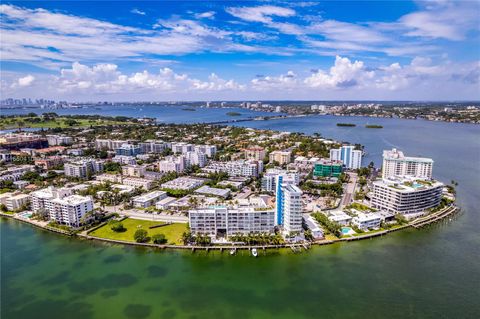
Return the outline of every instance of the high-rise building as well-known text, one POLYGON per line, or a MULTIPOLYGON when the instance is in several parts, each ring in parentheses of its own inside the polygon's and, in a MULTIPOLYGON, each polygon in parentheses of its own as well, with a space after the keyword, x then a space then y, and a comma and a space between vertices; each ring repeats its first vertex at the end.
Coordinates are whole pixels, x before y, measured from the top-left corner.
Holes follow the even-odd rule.
POLYGON ((284 182, 291 183, 295 185, 299 184, 300 177, 298 173, 294 171, 289 171, 278 169, 268 169, 263 176, 261 182, 261 187, 262 191, 272 192, 276 191, 277 180, 279 175, 282 175, 282 181, 284 182))
POLYGON ((403 152, 395 149, 389 150, 384 150, 383 155, 382 178, 411 176, 416 178, 427 179, 431 179, 433 166, 434 161, 430 158, 410 157, 406 157, 403 152))
POLYGON ((351 145, 344 145, 338 149, 330 149, 330 160, 342 161, 344 166, 349 169, 357 169, 361 167, 362 155, 362 150, 355 150, 355 146, 351 145))
POLYGON ((302 225, 302 211, 303 213, 301 198, 302 192, 295 184, 295 180, 289 179, 284 179, 284 175, 278 175, 276 179, 276 225, 282 226, 285 232, 301 231, 302 225))
POLYGON ((140 146, 131 144, 124 143, 126 144, 123 144, 119 147, 115 149, 116 155, 127 156, 135 156, 142 153, 141 150, 140 146))

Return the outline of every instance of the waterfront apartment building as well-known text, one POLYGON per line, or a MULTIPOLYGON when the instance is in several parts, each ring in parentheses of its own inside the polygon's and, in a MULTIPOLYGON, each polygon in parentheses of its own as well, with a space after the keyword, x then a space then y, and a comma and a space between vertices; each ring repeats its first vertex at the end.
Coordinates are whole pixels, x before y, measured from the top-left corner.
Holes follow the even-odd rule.
POLYGON ((92 175, 103 171, 103 162, 92 159, 84 159, 71 162, 64 164, 64 172, 66 176, 76 177, 81 178, 87 178, 92 175))
POLYGON ((367 213, 357 212, 355 217, 352 218, 352 224, 356 226, 360 229, 364 231, 366 231, 370 229, 376 229, 380 228, 380 225, 383 217, 378 214, 374 213, 367 213))
POLYGON ((409 214, 422 212, 439 204, 441 200, 443 184, 435 180, 428 181, 411 178, 390 178, 373 182, 373 193, 371 203, 373 207, 394 213, 409 214))
POLYGON ((362 150, 355 150, 355 146, 351 145, 344 145, 338 149, 330 149, 330 160, 341 161, 346 168, 351 169, 357 169, 361 167, 362 157, 362 150))
POLYGON ((195 235, 200 234, 215 236, 224 236, 228 237, 233 235, 240 234, 246 235, 252 233, 273 233, 275 226, 274 220, 275 218, 275 212, 273 208, 267 207, 236 207, 232 208, 226 207, 213 207, 209 208, 200 208, 189 211, 189 224, 191 232, 195 235))
POLYGON ((334 160, 321 160, 316 163, 315 162, 314 168, 313 175, 319 177, 337 177, 337 178, 342 174, 343 170, 343 163, 342 161, 334 160))
POLYGON ((244 150, 245 159, 248 160, 263 161, 263 160, 265 157, 265 152, 264 148, 256 146, 255 147, 251 147, 244 150))
POLYGON ((410 176, 423 179, 432 179, 433 160, 429 158, 413 157, 406 157, 403 152, 395 149, 390 150, 384 150, 383 153, 382 178, 387 179, 385 178, 395 177, 410 176))
POLYGON ((29 203, 30 201, 30 195, 26 194, 18 193, 13 193, 7 192, 9 193, 0 194, 0 204, 2 204, 6 206, 9 211, 13 211, 17 210, 23 206, 24 205, 29 203))
POLYGON ((283 230, 288 233, 294 232, 298 232, 302 231, 302 215, 303 211, 302 202, 302 192, 298 186, 291 184, 282 185, 281 198, 281 215, 283 230))
POLYGON ((62 188, 56 189, 53 187, 49 187, 31 193, 32 209, 34 213, 47 213, 50 220, 62 224, 74 227, 78 227, 81 222, 81 218, 87 213, 93 210, 93 202, 92 197, 76 195, 72 195, 73 191, 67 188, 62 188))
POLYGON ((292 152, 290 151, 274 151, 269 154, 269 162, 272 163, 276 162, 277 163, 280 165, 282 165, 290 163, 292 159, 292 152))

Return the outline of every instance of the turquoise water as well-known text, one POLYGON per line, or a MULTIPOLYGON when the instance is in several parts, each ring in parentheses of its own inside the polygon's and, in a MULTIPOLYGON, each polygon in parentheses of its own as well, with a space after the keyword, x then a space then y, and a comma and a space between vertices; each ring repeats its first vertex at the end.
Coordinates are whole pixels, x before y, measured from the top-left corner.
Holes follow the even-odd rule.
POLYGON ((351 230, 351 228, 349 227, 343 227, 342 226, 341 231, 343 234, 348 234, 351 230))
POLYGON ((251 126, 309 133, 320 132, 324 136, 365 144, 367 153, 366 160, 380 163, 383 148, 397 147, 409 155, 421 155, 434 157, 434 175, 445 183, 453 179, 459 183, 457 196, 462 212, 453 219, 422 230, 408 230, 369 240, 318 247, 296 254, 288 250, 260 252, 256 259, 246 251, 233 256, 228 253, 163 251, 119 246, 67 238, 39 230, 12 220, 0 218, 1 254, 1 318, 93 318, 370 318, 477 318, 480 311, 480 200, 480 126, 447 123, 385 119, 313 117, 298 119, 242 123, 251 126), (383 130, 369 130, 362 127, 366 123, 384 125, 383 130), (357 123, 357 128, 338 128, 336 122, 357 123))

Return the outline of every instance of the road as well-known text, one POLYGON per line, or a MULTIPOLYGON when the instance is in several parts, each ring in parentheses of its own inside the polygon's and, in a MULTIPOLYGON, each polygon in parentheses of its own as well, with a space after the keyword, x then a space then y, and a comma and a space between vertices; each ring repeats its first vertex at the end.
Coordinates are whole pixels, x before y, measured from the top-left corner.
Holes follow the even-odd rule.
POLYGON ((342 201, 340 207, 343 208, 351 203, 354 196, 355 191, 358 177, 356 173, 347 172, 350 178, 349 177, 349 182, 346 186, 345 189, 345 193, 342 199, 342 201))

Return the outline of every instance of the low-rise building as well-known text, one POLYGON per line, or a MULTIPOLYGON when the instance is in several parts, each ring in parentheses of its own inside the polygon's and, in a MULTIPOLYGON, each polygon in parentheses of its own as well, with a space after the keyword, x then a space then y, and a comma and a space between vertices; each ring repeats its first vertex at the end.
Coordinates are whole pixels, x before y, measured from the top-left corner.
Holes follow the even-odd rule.
POLYGON ((366 231, 370 229, 376 229, 380 228, 380 223, 381 225, 382 218, 379 214, 373 213, 366 213, 358 212, 355 217, 352 218, 352 224, 356 226, 360 229, 364 231, 366 231))
POLYGON ((352 220, 352 217, 344 212, 340 211, 333 211, 328 213, 327 212, 327 217, 330 221, 335 222, 342 226, 348 226, 352 220))
POLYGON ((165 210, 163 209, 167 209, 171 206, 170 205, 177 201, 177 198, 171 197, 166 197, 156 202, 155 207, 156 205, 156 209, 165 210))
POLYGON ((195 190, 195 193, 206 195, 216 196, 217 197, 227 198, 230 194, 230 190, 229 189, 225 189, 210 187, 205 185, 195 190))
POLYGON ((19 209, 24 205, 29 203, 30 201, 30 195, 26 194, 18 193, 12 193, 8 193, 0 194, 0 203, 6 206, 9 211, 14 211, 19 209))
POLYGON ((35 159, 34 164, 37 166, 39 166, 46 170, 49 170, 55 167, 63 164, 63 158, 59 156, 48 156, 50 157, 35 159))
POLYGON ((249 161, 241 160, 236 161, 222 162, 212 162, 204 168, 204 171, 210 173, 226 172, 230 176, 258 177, 263 170, 263 162, 261 161, 247 160, 249 161))
POLYGON ((160 187, 165 189, 182 190, 192 190, 202 185, 205 181, 206 180, 196 178, 186 177, 180 177, 173 180, 167 182, 160 185, 160 187))
POLYGON ((112 174, 100 174, 102 175, 98 175, 94 178, 98 181, 103 182, 120 183, 122 182, 122 178, 120 175, 112 174))
POLYGON ((143 178, 129 177, 122 179, 122 184, 125 185, 132 186, 138 188, 142 188, 146 190, 150 190, 153 186, 153 182, 154 181, 143 178))
POLYGON ((7 180, 16 181, 20 180, 25 173, 35 171, 35 166, 26 164, 27 165, 18 165, 11 167, 7 168, 6 170, 0 171, 0 180, 7 180))
POLYGON ((121 155, 117 155, 112 158, 113 163, 114 162, 119 163, 125 165, 134 165, 136 164, 136 160, 134 156, 127 156, 121 155))
POLYGON ((308 228, 311 232, 314 239, 319 239, 324 238, 324 233, 322 229, 314 218, 308 214, 303 214, 303 219, 308 228))
POLYGON ((152 206, 154 206, 156 202, 167 197, 167 193, 163 191, 155 191, 140 196, 134 197, 132 201, 134 206, 137 207, 146 208, 152 206))

